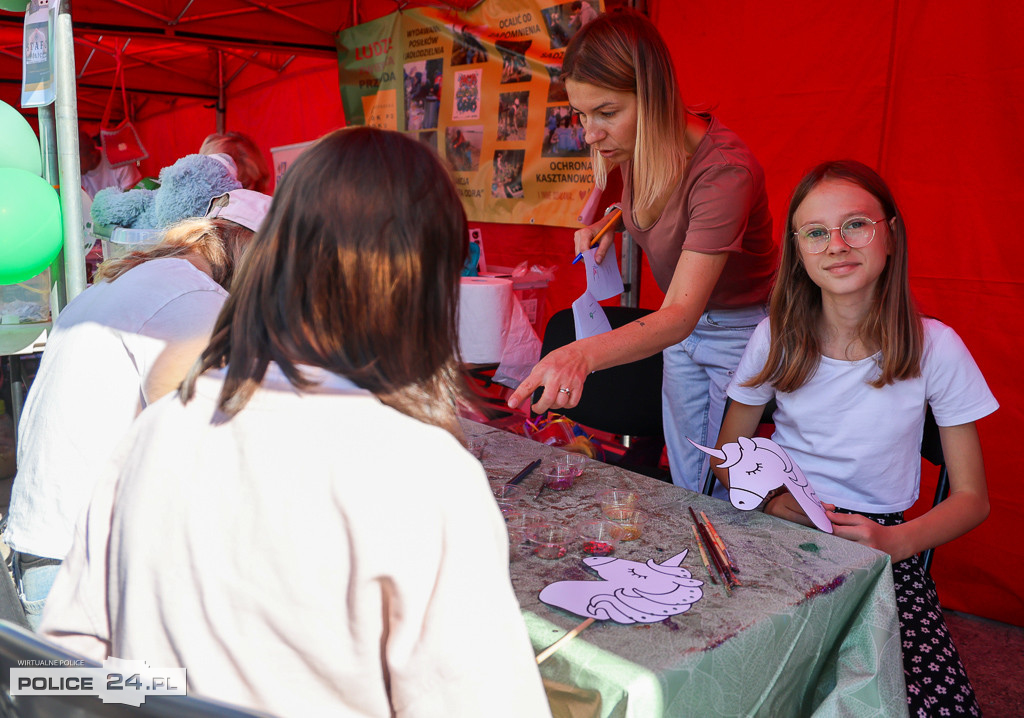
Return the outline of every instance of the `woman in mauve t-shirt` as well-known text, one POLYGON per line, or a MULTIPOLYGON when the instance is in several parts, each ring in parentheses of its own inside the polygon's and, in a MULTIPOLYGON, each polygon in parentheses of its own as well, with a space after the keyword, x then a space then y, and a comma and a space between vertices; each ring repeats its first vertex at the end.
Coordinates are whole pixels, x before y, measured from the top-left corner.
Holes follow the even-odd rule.
MULTIPOLYGON (((618 329, 571 343, 548 354, 511 396, 508 404, 514 408, 541 386, 545 387, 534 411, 575 407, 588 373, 664 352, 663 420, 673 482, 697 491, 707 470, 706 457, 687 442, 715 442, 724 411, 725 389, 753 329, 763 317, 777 259, 763 170, 741 139, 712 116, 687 111, 680 97, 668 48, 652 23, 639 13, 619 12, 600 16, 573 37, 563 60, 563 76, 571 105, 583 124, 593 157, 597 187, 604 188, 608 172, 618 166, 624 180, 619 227, 626 229, 648 256, 653 274, 666 299, 657 311, 618 329)), ((583 252, 608 219, 575 232, 575 251, 583 252)), ((609 231, 595 250, 599 263, 614 243, 609 231)))

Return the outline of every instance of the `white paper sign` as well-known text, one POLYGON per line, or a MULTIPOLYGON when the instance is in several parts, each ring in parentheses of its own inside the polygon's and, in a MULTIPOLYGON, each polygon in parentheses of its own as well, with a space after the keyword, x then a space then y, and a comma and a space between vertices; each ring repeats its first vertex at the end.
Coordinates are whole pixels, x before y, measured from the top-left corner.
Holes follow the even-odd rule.
POLYGON ((597 335, 611 330, 611 326, 603 309, 596 298, 586 289, 583 294, 572 304, 576 336, 577 340, 597 335))
POLYGON ((55 90, 53 70, 53 34, 52 30, 59 3, 46 0, 33 0, 25 12, 22 63, 22 84, 21 103, 22 107, 41 107, 51 104, 55 98, 55 90))
POLYGON ((587 276, 587 289, 596 300, 601 301, 621 294, 624 290, 621 274, 613 251, 609 251, 600 265, 595 260, 596 247, 583 252, 583 258, 586 266, 587 276))

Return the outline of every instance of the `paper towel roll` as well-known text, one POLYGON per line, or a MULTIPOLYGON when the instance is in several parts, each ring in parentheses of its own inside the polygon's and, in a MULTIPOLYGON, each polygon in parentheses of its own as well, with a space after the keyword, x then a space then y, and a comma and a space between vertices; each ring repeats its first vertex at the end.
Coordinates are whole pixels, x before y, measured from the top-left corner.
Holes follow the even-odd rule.
POLYGON ((491 277, 461 277, 461 284, 458 317, 459 340, 461 359, 464 363, 481 364, 498 363, 501 359, 510 321, 513 297, 513 285, 511 279, 491 277))

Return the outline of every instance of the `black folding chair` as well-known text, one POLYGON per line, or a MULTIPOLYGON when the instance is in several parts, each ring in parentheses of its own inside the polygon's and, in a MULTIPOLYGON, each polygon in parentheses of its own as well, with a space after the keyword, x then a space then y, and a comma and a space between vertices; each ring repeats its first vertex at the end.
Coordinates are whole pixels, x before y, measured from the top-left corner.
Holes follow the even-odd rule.
MULTIPOLYGON (((666 478, 656 469, 664 443, 662 412, 662 353, 657 353, 644 359, 592 373, 586 380, 577 406, 557 412, 589 428, 625 437, 629 448, 621 463, 633 469, 661 479, 666 478)), ((576 340, 572 309, 566 309, 555 313, 547 324, 542 343, 541 356, 576 340)), ((615 329, 652 313, 648 308, 603 307, 611 327, 615 329)), ((542 390, 538 389, 533 400, 537 401, 542 390)))
MULTIPOLYGON (((938 467, 939 471, 933 505, 937 505, 948 497, 950 490, 948 472, 944 459, 939 430, 930 406, 926 414, 921 447, 921 454, 923 458, 938 467)), ((930 571, 933 558, 934 548, 929 548, 921 553, 922 564, 926 573, 930 571)))

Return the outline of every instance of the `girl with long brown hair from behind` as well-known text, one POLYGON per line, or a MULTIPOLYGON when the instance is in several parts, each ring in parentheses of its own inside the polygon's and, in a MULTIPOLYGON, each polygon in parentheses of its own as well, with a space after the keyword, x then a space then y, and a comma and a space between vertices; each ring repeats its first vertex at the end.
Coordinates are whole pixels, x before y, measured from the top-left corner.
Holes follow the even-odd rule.
POLYGON ((456 302, 469 238, 465 215, 452 182, 435 154, 420 142, 397 133, 362 127, 335 131, 305 150, 283 177, 264 227, 250 247, 206 351, 177 396, 148 409, 138 422, 117 469, 95 495, 86 524, 53 590, 43 631, 93 657, 118 656, 188 666, 188 691, 280 715, 544 717, 551 713, 508 573, 508 536, 482 467, 461 445, 456 414, 456 302))

